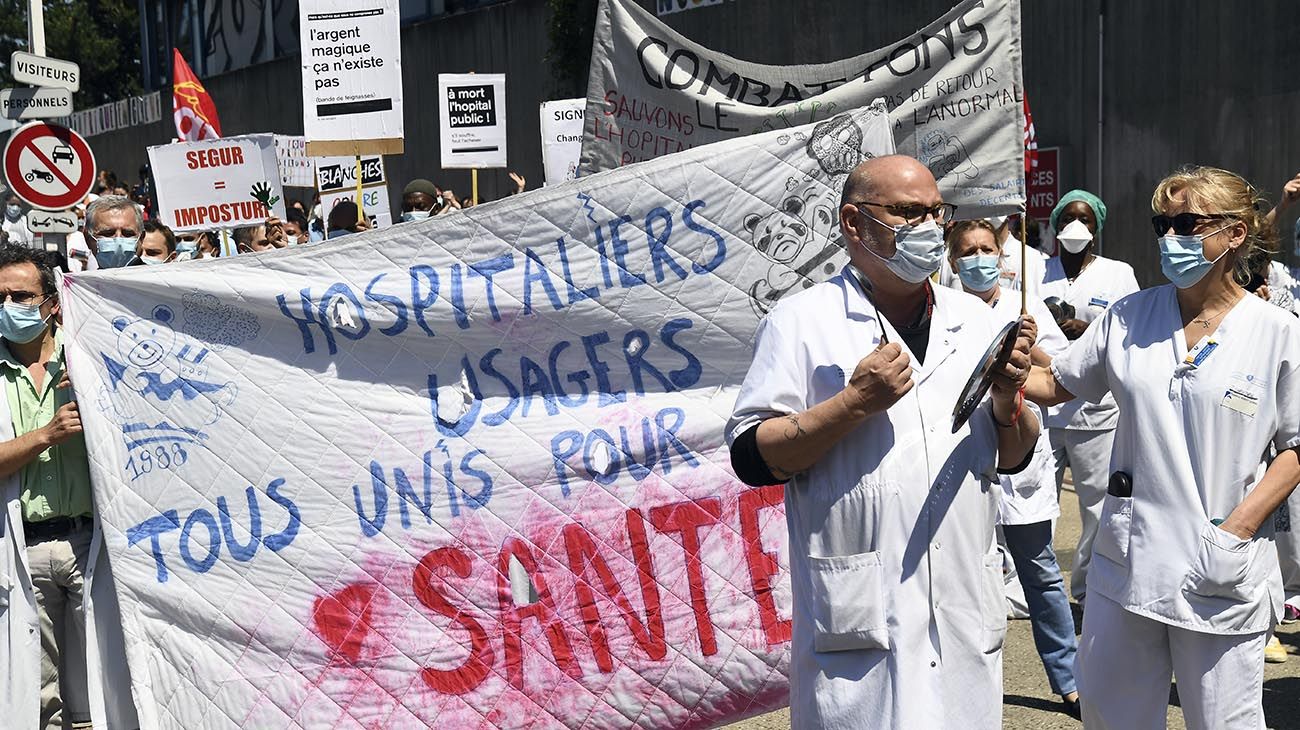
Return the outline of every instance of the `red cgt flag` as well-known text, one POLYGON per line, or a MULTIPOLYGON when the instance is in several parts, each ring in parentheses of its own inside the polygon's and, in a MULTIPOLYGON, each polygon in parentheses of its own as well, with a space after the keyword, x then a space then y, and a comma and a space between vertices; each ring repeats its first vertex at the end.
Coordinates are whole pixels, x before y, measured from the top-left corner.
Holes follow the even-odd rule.
POLYGON ((173 103, 173 111, 178 137, 184 141, 194 141, 208 139, 217 139, 221 137, 220 125, 214 102, 210 96, 177 49, 173 49, 174 54, 173 103))

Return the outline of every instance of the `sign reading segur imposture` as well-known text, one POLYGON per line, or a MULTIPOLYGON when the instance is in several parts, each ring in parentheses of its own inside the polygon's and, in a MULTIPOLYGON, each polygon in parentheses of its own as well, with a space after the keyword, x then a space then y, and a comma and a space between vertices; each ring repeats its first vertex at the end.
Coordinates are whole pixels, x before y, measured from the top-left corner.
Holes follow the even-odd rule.
POLYGON ((175 231, 193 231, 225 229, 264 223, 269 216, 285 218, 285 209, 273 134, 260 134, 149 147, 149 157, 157 187, 159 218, 175 231))
POLYGON ((791 593, 781 487, 747 488, 732 475, 723 434, 762 314, 778 299, 835 274, 847 263, 833 214, 847 173, 866 157, 894 151, 884 104, 789 130, 736 139, 673 157, 558 184, 457 213, 310 246, 181 266, 129 268, 62 278, 69 364, 90 448, 94 494, 122 610, 132 686, 144 728, 433 727, 712 727, 785 704, 791 593))

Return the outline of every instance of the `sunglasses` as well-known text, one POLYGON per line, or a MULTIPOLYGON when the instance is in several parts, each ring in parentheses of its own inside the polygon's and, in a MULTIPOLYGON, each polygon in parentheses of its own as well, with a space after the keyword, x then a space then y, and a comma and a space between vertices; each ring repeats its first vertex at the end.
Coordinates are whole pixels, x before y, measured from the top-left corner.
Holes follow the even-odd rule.
POLYGON ((1181 213, 1174 216, 1158 215, 1152 216, 1152 224, 1157 237, 1164 236, 1171 228, 1176 235, 1185 236, 1193 234, 1197 226, 1201 221, 1233 218, 1233 216, 1222 214, 1211 214, 1181 213))
POLYGON ((869 201, 851 202, 855 207, 864 206, 874 206, 882 208, 897 216, 901 217, 910 225, 918 225, 925 221, 927 217, 933 217, 940 225, 954 216, 957 206, 950 203, 941 203, 931 206, 920 204, 885 204, 869 201))

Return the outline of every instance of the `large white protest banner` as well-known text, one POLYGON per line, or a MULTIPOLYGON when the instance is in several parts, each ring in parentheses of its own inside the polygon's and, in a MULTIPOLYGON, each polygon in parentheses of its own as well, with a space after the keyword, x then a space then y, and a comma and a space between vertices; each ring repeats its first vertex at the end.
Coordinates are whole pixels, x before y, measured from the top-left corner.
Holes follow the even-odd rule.
POLYGON ((886 48, 831 63, 790 66, 769 66, 742 61, 701 46, 669 28, 632 0, 600 0, 593 48, 580 176, 741 135, 790 128, 821 120, 884 96, 889 106, 898 152, 914 156, 932 169, 946 201, 959 205, 958 216, 966 218, 1012 212, 1023 203, 1023 127, 1019 0, 965 0, 926 28, 886 48))
POLYGON ((538 190, 458 213, 306 247, 207 261, 65 276, 62 284, 71 375, 82 410, 96 500, 120 600, 134 692, 144 728, 380 727, 707 727, 786 702, 790 588, 781 486, 746 488, 732 476, 722 431, 751 356, 752 338, 773 286, 796 292, 846 263, 833 216, 846 174, 865 156, 893 151, 884 104, 785 133, 760 135, 538 190))
POLYGON ((540 107, 540 123, 545 181, 549 185, 575 179, 580 156, 583 130, 583 118, 586 101, 582 98, 544 101, 540 107))
POLYGON ((192 231, 231 228, 262 223, 271 215, 284 219, 285 209, 274 135, 261 134, 200 141, 151 146, 148 150, 152 172, 156 183, 159 218, 175 231, 192 231))
MULTIPOLYGON (((356 159, 345 157, 315 158, 316 185, 321 195, 322 210, 328 226, 329 212, 342 201, 356 202, 356 159)), ((377 155, 361 157, 362 203, 366 216, 373 219, 377 227, 385 227, 392 224, 386 174, 382 156, 377 155)))
POLYGON ((360 4, 353 0, 300 0, 298 9, 302 50, 301 58, 304 130, 310 156, 376 153, 397 155, 403 152, 404 133, 401 52, 398 0, 371 0, 360 4))

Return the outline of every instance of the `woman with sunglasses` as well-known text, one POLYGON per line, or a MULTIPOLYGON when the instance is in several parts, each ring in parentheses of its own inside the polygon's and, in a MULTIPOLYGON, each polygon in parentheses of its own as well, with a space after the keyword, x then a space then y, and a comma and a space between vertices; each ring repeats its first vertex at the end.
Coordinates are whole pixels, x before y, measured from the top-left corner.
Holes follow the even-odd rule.
POLYGON ((1273 539, 1272 515, 1300 481, 1300 320, 1246 292, 1237 281, 1252 251, 1275 247, 1275 234, 1264 218, 1256 191, 1239 176, 1215 168, 1193 167, 1172 174, 1160 183, 1151 199, 1163 273, 1173 284, 1141 291, 1116 303, 1047 368, 1033 367, 1026 395, 1044 406, 1113 394, 1120 407, 1110 479, 1088 579, 1089 597, 1076 665, 1086 728, 1164 728, 1171 672, 1177 679, 1182 710, 1189 728, 1263 729, 1262 694, 1264 645, 1282 605, 1282 586, 1273 539), (1279 454, 1259 479, 1256 470, 1270 442, 1279 454))
MULTIPOLYGON (((1070 305, 1076 314, 1057 323, 1070 341, 1077 340, 1110 305, 1139 289, 1133 270, 1127 263, 1102 257, 1095 253, 1095 237, 1103 229, 1108 210, 1101 200, 1089 192, 1076 189, 1063 196, 1053 210, 1049 222, 1059 245, 1057 255, 1048 260, 1040 292, 1044 298, 1056 297, 1070 305)), ((1077 401, 1049 410, 1044 424, 1049 428, 1056 465, 1056 484, 1059 491, 1063 483, 1065 468, 1070 467, 1081 518, 1081 534, 1074 553, 1070 594, 1080 605, 1084 602, 1093 543, 1107 486, 1109 464, 1118 412, 1114 399, 1108 395, 1096 402, 1077 401)))

